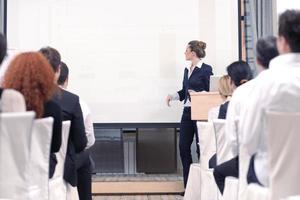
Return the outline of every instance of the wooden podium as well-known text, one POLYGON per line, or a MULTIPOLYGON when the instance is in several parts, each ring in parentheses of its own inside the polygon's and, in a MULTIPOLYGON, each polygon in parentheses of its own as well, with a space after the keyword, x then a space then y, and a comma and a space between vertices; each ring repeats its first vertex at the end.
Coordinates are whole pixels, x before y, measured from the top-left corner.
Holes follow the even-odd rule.
POLYGON ((223 101, 219 93, 220 92, 192 92, 190 93, 191 99, 191 116, 192 120, 205 121, 208 119, 208 111, 212 108, 220 105, 223 101))

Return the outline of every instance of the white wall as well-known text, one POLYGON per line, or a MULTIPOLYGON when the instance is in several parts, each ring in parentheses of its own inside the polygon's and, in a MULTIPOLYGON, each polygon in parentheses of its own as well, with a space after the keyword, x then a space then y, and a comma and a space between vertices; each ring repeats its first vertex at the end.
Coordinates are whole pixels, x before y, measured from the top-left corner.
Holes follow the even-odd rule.
POLYGON ((207 55, 206 61, 213 65, 215 75, 219 75, 226 74, 226 66, 235 61, 238 60, 238 53, 239 49, 238 44, 238 6, 236 0, 227 1, 221 0, 200 0, 200 11, 199 15, 201 27, 200 38, 207 42, 208 46, 207 55))
POLYGON ((179 122, 182 109, 181 103, 173 103, 171 108, 166 107, 164 99, 166 95, 177 91, 181 86, 184 67, 189 64, 184 59, 184 53, 186 45, 190 40, 197 39, 207 42, 207 56, 204 61, 213 66, 215 74, 224 74, 226 65, 238 59, 237 6, 237 1, 209 0, 154 0, 150 1, 134 0, 125 1, 121 0, 102 1, 96 0, 9 0, 8 5, 8 39, 10 51, 36 50, 43 46, 49 45, 58 49, 70 69, 70 90, 80 95, 90 106, 94 116, 95 122, 179 122))
POLYGON ((298 0, 276 0, 277 2, 277 13, 279 14, 283 12, 287 9, 300 9, 300 1, 298 0))

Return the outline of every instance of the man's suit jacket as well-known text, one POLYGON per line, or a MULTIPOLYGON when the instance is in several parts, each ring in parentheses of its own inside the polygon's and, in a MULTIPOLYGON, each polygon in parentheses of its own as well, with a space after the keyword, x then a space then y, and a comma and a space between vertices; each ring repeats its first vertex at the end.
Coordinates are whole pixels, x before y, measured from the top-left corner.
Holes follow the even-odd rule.
POLYGON ((204 63, 203 63, 201 67, 200 68, 196 66, 193 71, 189 78, 188 75, 188 70, 189 69, 185 68, 183 82, 182 90, 178 91, 180 101, 184 101, 183 100, 187 101, 189 99, 190 101, 190 97, 188 91, 188 90, 192 90, 197 92, 204 91, 209 91, 209 88, 210 76, 213 75, 211 66, 204 63))
POLYGON ((54 97, 54 101, 58 103, 61 107, 63 115, 63 121, 69 120, 71 121, 70 132, 68 143, 66 159, 64 168, 64 179, 73 186, 77 186, 77 179, 76 158, 76 154, 84 150, 86 146, 87 141, 81 108, 79 102, 79 97, 72 93, 62 89, 60 89, 54 97))

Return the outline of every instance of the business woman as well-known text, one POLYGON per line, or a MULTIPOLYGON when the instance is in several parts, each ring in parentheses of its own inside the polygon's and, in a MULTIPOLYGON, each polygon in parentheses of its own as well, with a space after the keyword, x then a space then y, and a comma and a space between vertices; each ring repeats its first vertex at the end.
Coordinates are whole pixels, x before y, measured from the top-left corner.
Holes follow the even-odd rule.
POLYGON ((18 91, 25 97, 26 111, 35 111, 37 118, 53 117, 54 118, 52 134, 51 149, 49 171, 49 179, 53 176, 57 162, 56 158, 55 153, 59 151, 61 144, 62 116, 62 112, 60 106, 53 101, 51 99, 56 89, 55 79, 55 75, 50 65, 43 55, 39 53, 35 52, 26 52, 18 55, 14 58, 8 67, 4 77, 3 87, 13 89, 18 91))
MULTIPOLYGON (((192 163, 191 148, 190 150, 195 134, 197 143, 199 142, 197 131, 196 121, 191 119, 191 105, 190 101, 191 101, 189 92, 190 90, 198 92, 203 91, 209 91, 209 86, 210 76, 213 75, 211 66, 206 64, 202 61, 206 54, 205 50, 206 48, 206 43, 199 41, 194 40, 189 42, 186 49, 185 54, 185 58, 187 61, 191 61, 191 65, 185 68, 184 73, 183 81, 183 85, 181 90, 172 95, 168 95, 166 99, 167 105, 170 106, 170 101, 175 100, 179 100, 184 102, 184 107, 180 125, 180 136, 179 143, 180 155, 183 167, 184 188, 186 186, 189 172, 190 164, 192 163)), ((198 158, 200 155, 199 146, 197 144, 197 150, 198 158)))

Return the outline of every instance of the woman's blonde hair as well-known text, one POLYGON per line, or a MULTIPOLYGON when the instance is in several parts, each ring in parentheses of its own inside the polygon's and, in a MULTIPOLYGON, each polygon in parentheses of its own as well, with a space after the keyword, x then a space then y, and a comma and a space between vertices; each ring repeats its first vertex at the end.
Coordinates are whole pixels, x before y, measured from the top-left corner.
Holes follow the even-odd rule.
POLYGON ((230 77, 227 75, 222 76, 219 80, 219 89, 218 87, 219 92, 222 97, 222 98, 226 99, 227 97, 231 96, 233 91, 232 90, 230 83, 230 77))

